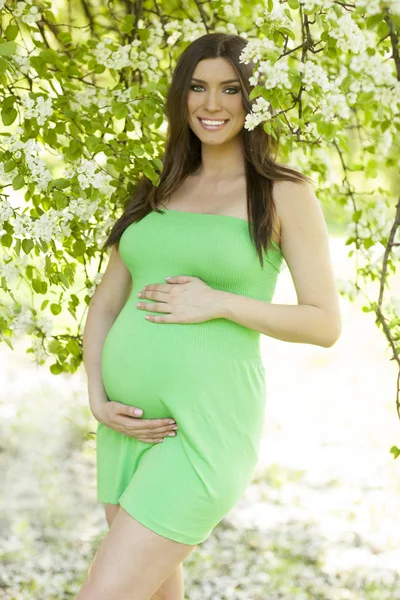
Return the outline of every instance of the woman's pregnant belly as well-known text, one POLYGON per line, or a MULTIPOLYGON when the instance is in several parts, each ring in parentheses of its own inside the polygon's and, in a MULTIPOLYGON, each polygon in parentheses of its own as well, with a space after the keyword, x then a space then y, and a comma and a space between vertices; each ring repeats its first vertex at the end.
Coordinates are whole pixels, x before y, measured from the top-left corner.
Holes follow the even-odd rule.
POLYGON ((265 401, 264 382, 264 369, 259 352, 259 333, 250 330, 225 319, 216 319, 202 323, 158 323, 147 321, 143 316, 149 312, 136 308, 136 300, 129 299, 107 334, 101 354, 101 369, 103 384, 109 399, 142 408, 144 413, 142 418, 158 418, 171 417, 177 419, 190 408, 196 412, 196 403, 201 402, 202 408, 210 414, 221 411, 242 410, 244 404, 251 403, 259 418, 265 401))

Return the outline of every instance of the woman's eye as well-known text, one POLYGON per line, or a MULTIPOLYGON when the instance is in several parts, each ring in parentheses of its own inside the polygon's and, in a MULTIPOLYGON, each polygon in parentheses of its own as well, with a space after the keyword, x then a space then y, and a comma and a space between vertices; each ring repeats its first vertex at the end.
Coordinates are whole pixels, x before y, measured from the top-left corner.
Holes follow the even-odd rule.
MULTIPOLYGON (((232 90, 235 92, 233 93, 238 93, 240 91, 239 88, 233 87, 229 87, 231 88, 226 88, 226 90, 232 90)), ((191 85, 190 88, 191 90, 196 91, 194 88, 199 88, 204 89, 203 86, 199 85, 191 85)), ((229 95, 233 95, 235 94, 231 94, 229 95)))

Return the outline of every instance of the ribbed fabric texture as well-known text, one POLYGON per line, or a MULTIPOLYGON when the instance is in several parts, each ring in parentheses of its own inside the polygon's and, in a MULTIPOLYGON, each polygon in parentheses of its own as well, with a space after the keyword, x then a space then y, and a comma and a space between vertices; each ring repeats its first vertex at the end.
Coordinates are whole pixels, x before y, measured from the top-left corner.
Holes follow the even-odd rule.
MULTIPOLYGON (((124 232, 120 241, 120 254, 131 274, 133 282, 131 294, 122 312, 130 311, 129 320, 120 313, 121 326, 125 329, 128 322, 133 347, 139 339, 150 353, 170 347, 174 352, 182 350, 188 345, 193 352, 224 355, 239 359, 260 361, 260 333, 223 318, 194 324, 173 323, 165 324, 148 322, 144 317, 146 312, 151 313, 150 307, 152 300, 142 299, 150 304, 148 312, 136 307, 137 294, 146 284, 167 283, 164 277, 180 275, 197 276, 213 288, 269 302, 273 296, 283 257, 279 247, 273 242, 274 248, 264 255, 264 265, 262 269, 256 250, 250 239, 247 221, 238 217, 168 210, 162 213, 152 212, 138 222, 132 223, 124 232)), ((114 325, 114 332, 118 325, 117 321, 114 325)), ((121 331, 117 336, 120 340, 121 331)))
POLYGON ((136 308, 138 290, 150 284, 180 285, 166 283, 165 276, 186 275, 198 277, 213 288, 267 301, 272 299, 283 256, 277 246, 268 253, 263 269, 250 239, 247 222, 240 218, 168 210, 163 213, 152 212, 125 230, 120 241, 120 254, 133 278, 132 293, 106 336, 102 353, 101 370, 103 383, 109 400, 143 408, 143 419, 173 418, 180 427, 176 437, 166 437, 162 443, 148 443, 118 432, 99 423, 97 433, 97 497, 99 502, 119 503, 133 518, 160 535, 185 544, 198 544, 206 540, 216 525, 238 501, 250 482, 256 466, 262 438, 266 400, 266 377, 260 354, 260 333, 223 318, 199 323, 153 323, 143 318, 147 311, 136 308))

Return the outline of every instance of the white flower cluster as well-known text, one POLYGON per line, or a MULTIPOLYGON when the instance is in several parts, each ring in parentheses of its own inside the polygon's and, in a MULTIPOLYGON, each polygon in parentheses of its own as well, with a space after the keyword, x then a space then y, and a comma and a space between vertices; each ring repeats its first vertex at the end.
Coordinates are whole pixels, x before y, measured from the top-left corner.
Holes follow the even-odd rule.
MULTIPOLYGON (((52 320, 44 316, 34 317, 31 307, 23 305, 19 313, 15 312, 12 316, 11 321, 9 326, 15 337, 24 336, 33 332, 35 327, 39 328, 44 335, 47 336, 51 335, 54 328, 52 320)), ((31 342, 34 343, 34 337, 31 342)), ((35 343, 39 344, 39 340, 35 343)))
POLYGON ((381 12, 381 0, 356 0, 356 7, 358 8, 362 8, 364 9, 366 14, 369 15, 373 15, 377 14, 381 12))
POLYGON ((67 219, 71 220, 76 214, 82 221, 88 221, 95 213, 98 208, 99 204, 99 200, 95 200, 91 202, 84 198, 80 197, 71 199, 70 204, 64 209, 63 216, 64 219, 67 219))
POLYGON ((9 58, 16 64, 18 69, 24 74, 29 76, 33 78, 38 76, 37 71, 31 66, 30 62, 29 57, 18 54, 21 50, 20 51, 20 47, 17 47, 17 52, 9 58))
POLYGON ((362 292, 359 287, 353 279, 346 279, 338 275, 336 279, 337 285, 337 289, 341 295, 345 295, 353 302, 360 296, 362 292))
POLYGON ((104 272, 98 272, 95 277, 91 287, 87 288, 87 293, 89 297, 92 297, 95 292, 97 287, 101 280, 104 274, 104 272))
POLYGON ((110 68, 118 70, 133 65, 142 71, 146 72, 149 68, 154 71, 158 68, 158 61, 155 55, 150 52, 137 49, 141 44, 141 40, 135 40, 131 43, 123 46, 116 44, 111 38, 105 37, 102 41, 98 43, 93 53, 98 63, 110 68))
POLYGON ((394 73, 394 69, 390 62, 384 60, 384 58, 379 54, 370 55, 366 53, 362 53, 357 56, 352 56, 349 65, 351 70, 362 74, 366 74, 369 80, 373 82, 377 85, 385 85, 389 87, 395 84, 397 80, 394 73))
POLYGON ((392 314, 398 318, 398 315, 400 315, 400 297, 398 296, 391 295, 388 300, 384 301, 383 304, 386 313, 392 314))
POLYGON ((391 14, 400 16, 400 0, 384 0, 382 3, 382 0, 356 0, 355 4, 357 8, 364 8, 366 15, 373 15, 377 14, 381 12, 386 8, 388 8, 391 14))
POLYGON ((23 335, 32 330, 34 323, 33 315, 31 307, 22 307, 21 312, 14 315, 14 320, 10 323, 9 327, 13 332, 15 336, 23 335))
POLYGON ((292 85, 289 79, 288 72, 289 68, 286 56, 273 64, 270 60, 261 61, 258 66, 258 71, 262 76, 262 80, 266 89, 274 89, 278 87, 282 88, 291 89, 292 85))
POLYGON ((41 365, 45 364, 45 363, 47 359, 47 354, 44 348, 43 349, 43 344, 42 339, 36 337, 32 337, 31 340, 31 346, 35 360, 36 364, 41 365))
POLYGON ((341 119, 348 119, 351 114, 350 106, 349 108, 345 95, 339 92, 331 91, 333 92, 327 92, 320 100, 320 106, 319 111, 323 116, 327 122, 333 121, 336 116, 341 119))
POLYGON ((46 99, 42 96, 40 96, 35 99, 31 98, 27 93, 21 96, 21 101, 22 105, 25 109, 25 117, 29 119, 32 118, 36 118, 39 125, 44 125, 47 120, 47 117, 53 115, 52 100, 51 96, 46 99))
POLYGON ((290 27, 291 22, 287 15, 286 15, 284 11, 286 7, 285 5, 280 3, 279 0, 273 0, 273 6, 271 12, 267 9, 263 10, 263 15, 256 18, 255 23, 257 27, 261 27, 265 23, 269 24, 272 30, 277 29, 283 26, 290 27))
POLYGON ((42 239, 47 242, 50 242, 55 236, 57 226, 58 216, 58 211, 49 210, 41 215, 40 217, 34 220, 31 220, 29 233, 32 238, 36 240, 42 239))
POLYGON ((252 112, 248 113, 245 119, 244 128, 248 130, 253 130, 259 123, 267 121, 271 118, 271 114, 269 111, 270 103, 261 96, 254 101, 252 108, 252 112))
MULTIPOLYGON (((39 153, 42 149, 41 145, 32 138, 24 142, 19 138, 23 131, 21 127, 17 127, 15 133, 10 136, 0 136, 1 142, 9 151, 14 152, 16 157, 21 157, 20 151, 24 151, 26 165, 30 172, 30 177, 36 184, 39 190, 46 189, 48 182, 52 179, 50 171, 48 170, 44 161, 39 157, 39 153)), ((4 173, 4 169, 0 166, 0 176, 10 179, 16 175, 18 171, 15 169, 9 173, 4 173)))
POLYGON ((329 80, 328 75, 324 68, 310 60, 308 60, 304 63, 300 63, 298 68, 302 76, 302 85, 306 91, 313 91, 314 87, 315 86, 319 87, 324 93, 332 89, 333 83, 329 80))
POLYGON ((337 39, 337 46, 344 52, 350 51, 355 54, 366 51, 366 41, 362 31, 350 14, 346 13, 336 20, 336 27, 329 30, 329 36, 337 39))
POLYGON ((249 64, 249 62, 258 62, 268 55, 269 52, 275 53, 279 56, 280 50, 273 41, 265 37, 261 39, 250 40, 247 44, 243 49, 239 58, 239 63, 249 64))
POLYGON ((8 284, 9 284, 20 275, 19 269, 16 266, 13 259, 6 253, 5 253, 2 258, 0 262, 0 280, 3 276, 8 284))
POLYGON ((300 4, 301 4, 304 11, 307 12, 327 10, 333 6, 335 2, 334 0, 300 0, 300 4))
MULTIPOLYGON (((181 26, 182 28, 182 40, 190 42, 199 37, 204 33, 202 27, 200 23, 196 23, 186 18, 182 22, 181 26)), ((231 29, 232 23, 225 24, 225 30, 229 33, 235 33, 231 29)), ((225 8, 226 8, 227 4, 224 4, 225 8)))
POLYGON ((0 10, 1 10, 3 9, 5 4, 5 0, 0 0, 0 10))
POLYGON ((22 21, 29 25, 33 25, 41 19, 41 15, 37 6, 29 6, 32 2, 32 0, 25 0, 24 2, 18 1, 16 7, 12 9, 13 17, 21 17, 22 21))
POLYGON ((52 320, 47 317, 42 315, 42 316, 36 318, 36 325, 42 332, 45 336, 49 336, 52 332, 54 328, 52 320))
MULTIPOLYGON (((114 51, 111 47, 115 42, 109 37, 105 37, 101 42, 99 42, 93 51, 93 53, 98 63, 103 65, 108 68, 117 69, 117 70, 131 65, 131 59, 130 55, 133 44, 127 44, 123 46, 119 45, 114 51)), ((139 46, 140 42, 138 39, 134 41, 139 46)))
POLYGON ((391 13, 391 14, 395 15, 400 16, 400 0, 387 0, 387 2, 386 2, 391 13))
POLYGON ((242 8, 241 7, 241 1, 239 0, 230 0, 232 1, 228 2, 221 3, 223 7, 224 14, 227 18, 234 19, 239 18, 241 15, 242 8))
POLYGON ((383 57, 379 54, 369 55, 365 52, 351 58, 349 65, 350 70, 360 74, 357 79, 353 78, 348 96, 348 102, 351 106, 356 102, 358 93, 362 91, 365 92, 373 91, 375 96, 374 100, 380 104, 381 108, 386 114, 389 119, 400 112, 400 83, 395 76, 394 67, 390 61, 385 61, 383 57))
POLYGON ((6 198, 2 198, 4 199, 0 199, 0 223, 2 223, 8 220, 13 214, 13 210, 9 202, 6 198))
POLYGON ((387 198, 383 197, 377 197, 374 201, 373 205, 364 207, 361 219, 357 222, 351 222, 348 226, 348 235, 354 237, 357 233, 360 238, 371 238, 374 243, 380 243, 382 237, 388 237, 393 223, 388 218, 388 213, 389 203, 387 198))
POLYGON ((112 177, 106 173, 100 170, 98 164, 93 160, 88 160, 82 156, 79 160, 74 162, 70 167, 71 168, 65 170, 64 177, 71 178, 77 175, 78 181, 82 189, 86 189, 90 186, 100 190, 101 193, 110 194, 114 192, 114 188, 109 183, 112 177))

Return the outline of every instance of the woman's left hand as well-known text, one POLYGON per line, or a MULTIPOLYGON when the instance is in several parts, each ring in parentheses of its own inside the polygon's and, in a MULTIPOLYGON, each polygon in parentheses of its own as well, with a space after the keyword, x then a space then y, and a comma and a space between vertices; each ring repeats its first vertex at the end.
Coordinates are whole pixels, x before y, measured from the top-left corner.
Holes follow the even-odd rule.
POLYGON ((161 323, 198 323, 222 317, 220 300, 221 292, 209 286, 198 277, 184 276, 175 276, 168 279, 168 284, 151 284, 143 287, 137 308, 144 310, 150 310, 155 312, 168 313, 159 316, 152 314, 145 316, 150 321, 161 323), (149 299, 154 302, 141 302, 145 299, 149 299))

